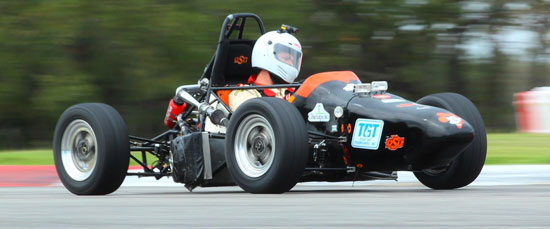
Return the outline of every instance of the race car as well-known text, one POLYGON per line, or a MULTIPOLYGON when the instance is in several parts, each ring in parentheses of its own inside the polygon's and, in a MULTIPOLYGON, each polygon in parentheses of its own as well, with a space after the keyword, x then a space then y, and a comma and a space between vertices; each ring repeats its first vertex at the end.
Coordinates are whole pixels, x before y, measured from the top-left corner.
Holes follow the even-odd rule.
MULTIPOLYGON (((247 13, 229 14, 223 22, 216 51, 197 84, 180 86, 166 113, 165 124, 169 130, 153 138, 130 136, 123 118, 112 106, 99 103, 84 103, 71 106, 61 116, 56 126, 53 141, 55 165, 61 181, 70 192, 79 195, 100 195, 112 193, 119 188, 126 176, 153 177, 158 179, 167 176, 189 188, 238 185, 248 193, 285 193, 299 182, 318 181, 359 181, 385 179, 397 180, 397 171, 412 171, 421 183, 433 189, 452 189, 466 186, 476 179, 483 167, 486 155, 486 132, 482 118, 475 105, 462 95, 451 93, 432 94, 413 102, 387 92, 389 84, 385 81, 362 82, 352 71, 323 72, 308 77, 301 83, 260 86, 235 86, 246 81, 252 70, 251 63, 243 60, 249 59, 255 41, 242 38, 246 22, 257 22, 260 34, 265 34, 264 26, 258 15, 247 13), (266 88, 296 88, 295 92, 286 100, 278 98, 263 97, 247 100, 233 112, 228 106, 227 93, 233 90, 257 90, 266 88), (134 172, 128 170, 130 158, 142 167, 142 171, 134 172), (152 163, 147 162, 148 154, 157 159, 152 163), (129 152, 141 152, 141 158, 129 152)), ((284 25, 280 28, 292 34, 299 30, 295 27, 284 25)))

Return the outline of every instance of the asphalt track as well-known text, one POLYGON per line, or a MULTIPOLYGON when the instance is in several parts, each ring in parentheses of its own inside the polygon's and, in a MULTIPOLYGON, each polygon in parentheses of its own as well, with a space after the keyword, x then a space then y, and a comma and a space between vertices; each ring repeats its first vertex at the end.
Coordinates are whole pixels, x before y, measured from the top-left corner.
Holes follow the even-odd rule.
POLYGON ((414 181, 409 174, 401 174, 400 182, 389 181, 371 182, 343 183, 306 183, 297 185, 291 192, 279 195, 257 195, 245 193, 237 187, 199 188, 192 192, 187 191, 182 185, 169 183, 169 179, 153 183, 149 181, 127 179, 122 187, 113 194, 105 196, 75 196, 57 184, 44 187, 0 187, 0 228, 23 227, 132 227, 150 227, 156 228, 165 227, 256 228, 260 227, 279 228, 345 227, 352 228, 374 227, 437 228, 455 228, 459 227, 480 228, 492 227, 499 228, 550 228, 550 166, 528 167, 512 166, 507 167, 486 167, 478 180, 471 185, 458 190, 431 190, 414 181))

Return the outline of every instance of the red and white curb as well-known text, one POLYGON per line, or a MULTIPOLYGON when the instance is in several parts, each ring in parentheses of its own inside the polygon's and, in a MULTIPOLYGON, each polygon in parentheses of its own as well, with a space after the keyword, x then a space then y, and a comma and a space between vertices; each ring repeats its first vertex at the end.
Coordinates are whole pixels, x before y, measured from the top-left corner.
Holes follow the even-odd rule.
POLYGON ((44 165, 30 166, 18 166, 4 165, 0 167, 0 187, 11 187, 34 186, 49 186, 59 181, 55 168, 55 166, 44 165))
MULTIPOLYGON (((470 186, 484 186, 515 185, 550 184, 550 165, 487 165, 483 169, 480 175, 470 186)), ((0 187, 23 187, 27 186, 31 187, 48 186, 62 186, 55 170, 55 166, 0 166, 0 187)), ((393 184, 400 184, 409 185, 420 184, 414 176, 412 172, 398 172, 398 182, 385 180, 373 181, 349 182, 313 182, 299 183, 298 186, 354 186, 382 185, 393 184)), ((139 178, 135 176, 127 176, 122 186, 130 187, 143 186, 178 186, 184 188, 182 184, 176 183, 169 177, 164 177, 157 181, 154 177, 145 177, 139 178)), ((132 166, 129 171, 136 172, 140 171, 137 167, 132 166)))

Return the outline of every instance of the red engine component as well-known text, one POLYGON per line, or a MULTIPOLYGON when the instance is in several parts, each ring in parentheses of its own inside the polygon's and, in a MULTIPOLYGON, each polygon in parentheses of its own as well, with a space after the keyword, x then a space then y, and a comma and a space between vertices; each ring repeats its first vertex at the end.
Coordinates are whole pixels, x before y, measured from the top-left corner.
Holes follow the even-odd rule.
POLYGON ((168 107, 164 121, 164 125, 170 129, 174 127, 177 122, 177 116, 181 114, 185 109, 186 108, 186 104, 187 103, 183 102, 180 104, 172 99, 171 99, 168 107))

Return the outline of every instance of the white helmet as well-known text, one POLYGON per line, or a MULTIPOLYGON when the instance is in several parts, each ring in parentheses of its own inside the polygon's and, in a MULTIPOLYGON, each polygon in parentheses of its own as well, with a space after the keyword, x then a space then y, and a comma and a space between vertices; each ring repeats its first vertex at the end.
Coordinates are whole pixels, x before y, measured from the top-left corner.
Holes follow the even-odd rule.
POLYGON ((284 31, 271 31, 261 36, 255 43, 252 53, 252 67, 257 67, 268 71, 276 75, 286 82, 291 83, 296 79, 300 70, 302 58, 302 51, 300 43, 294 36, 284 31))

